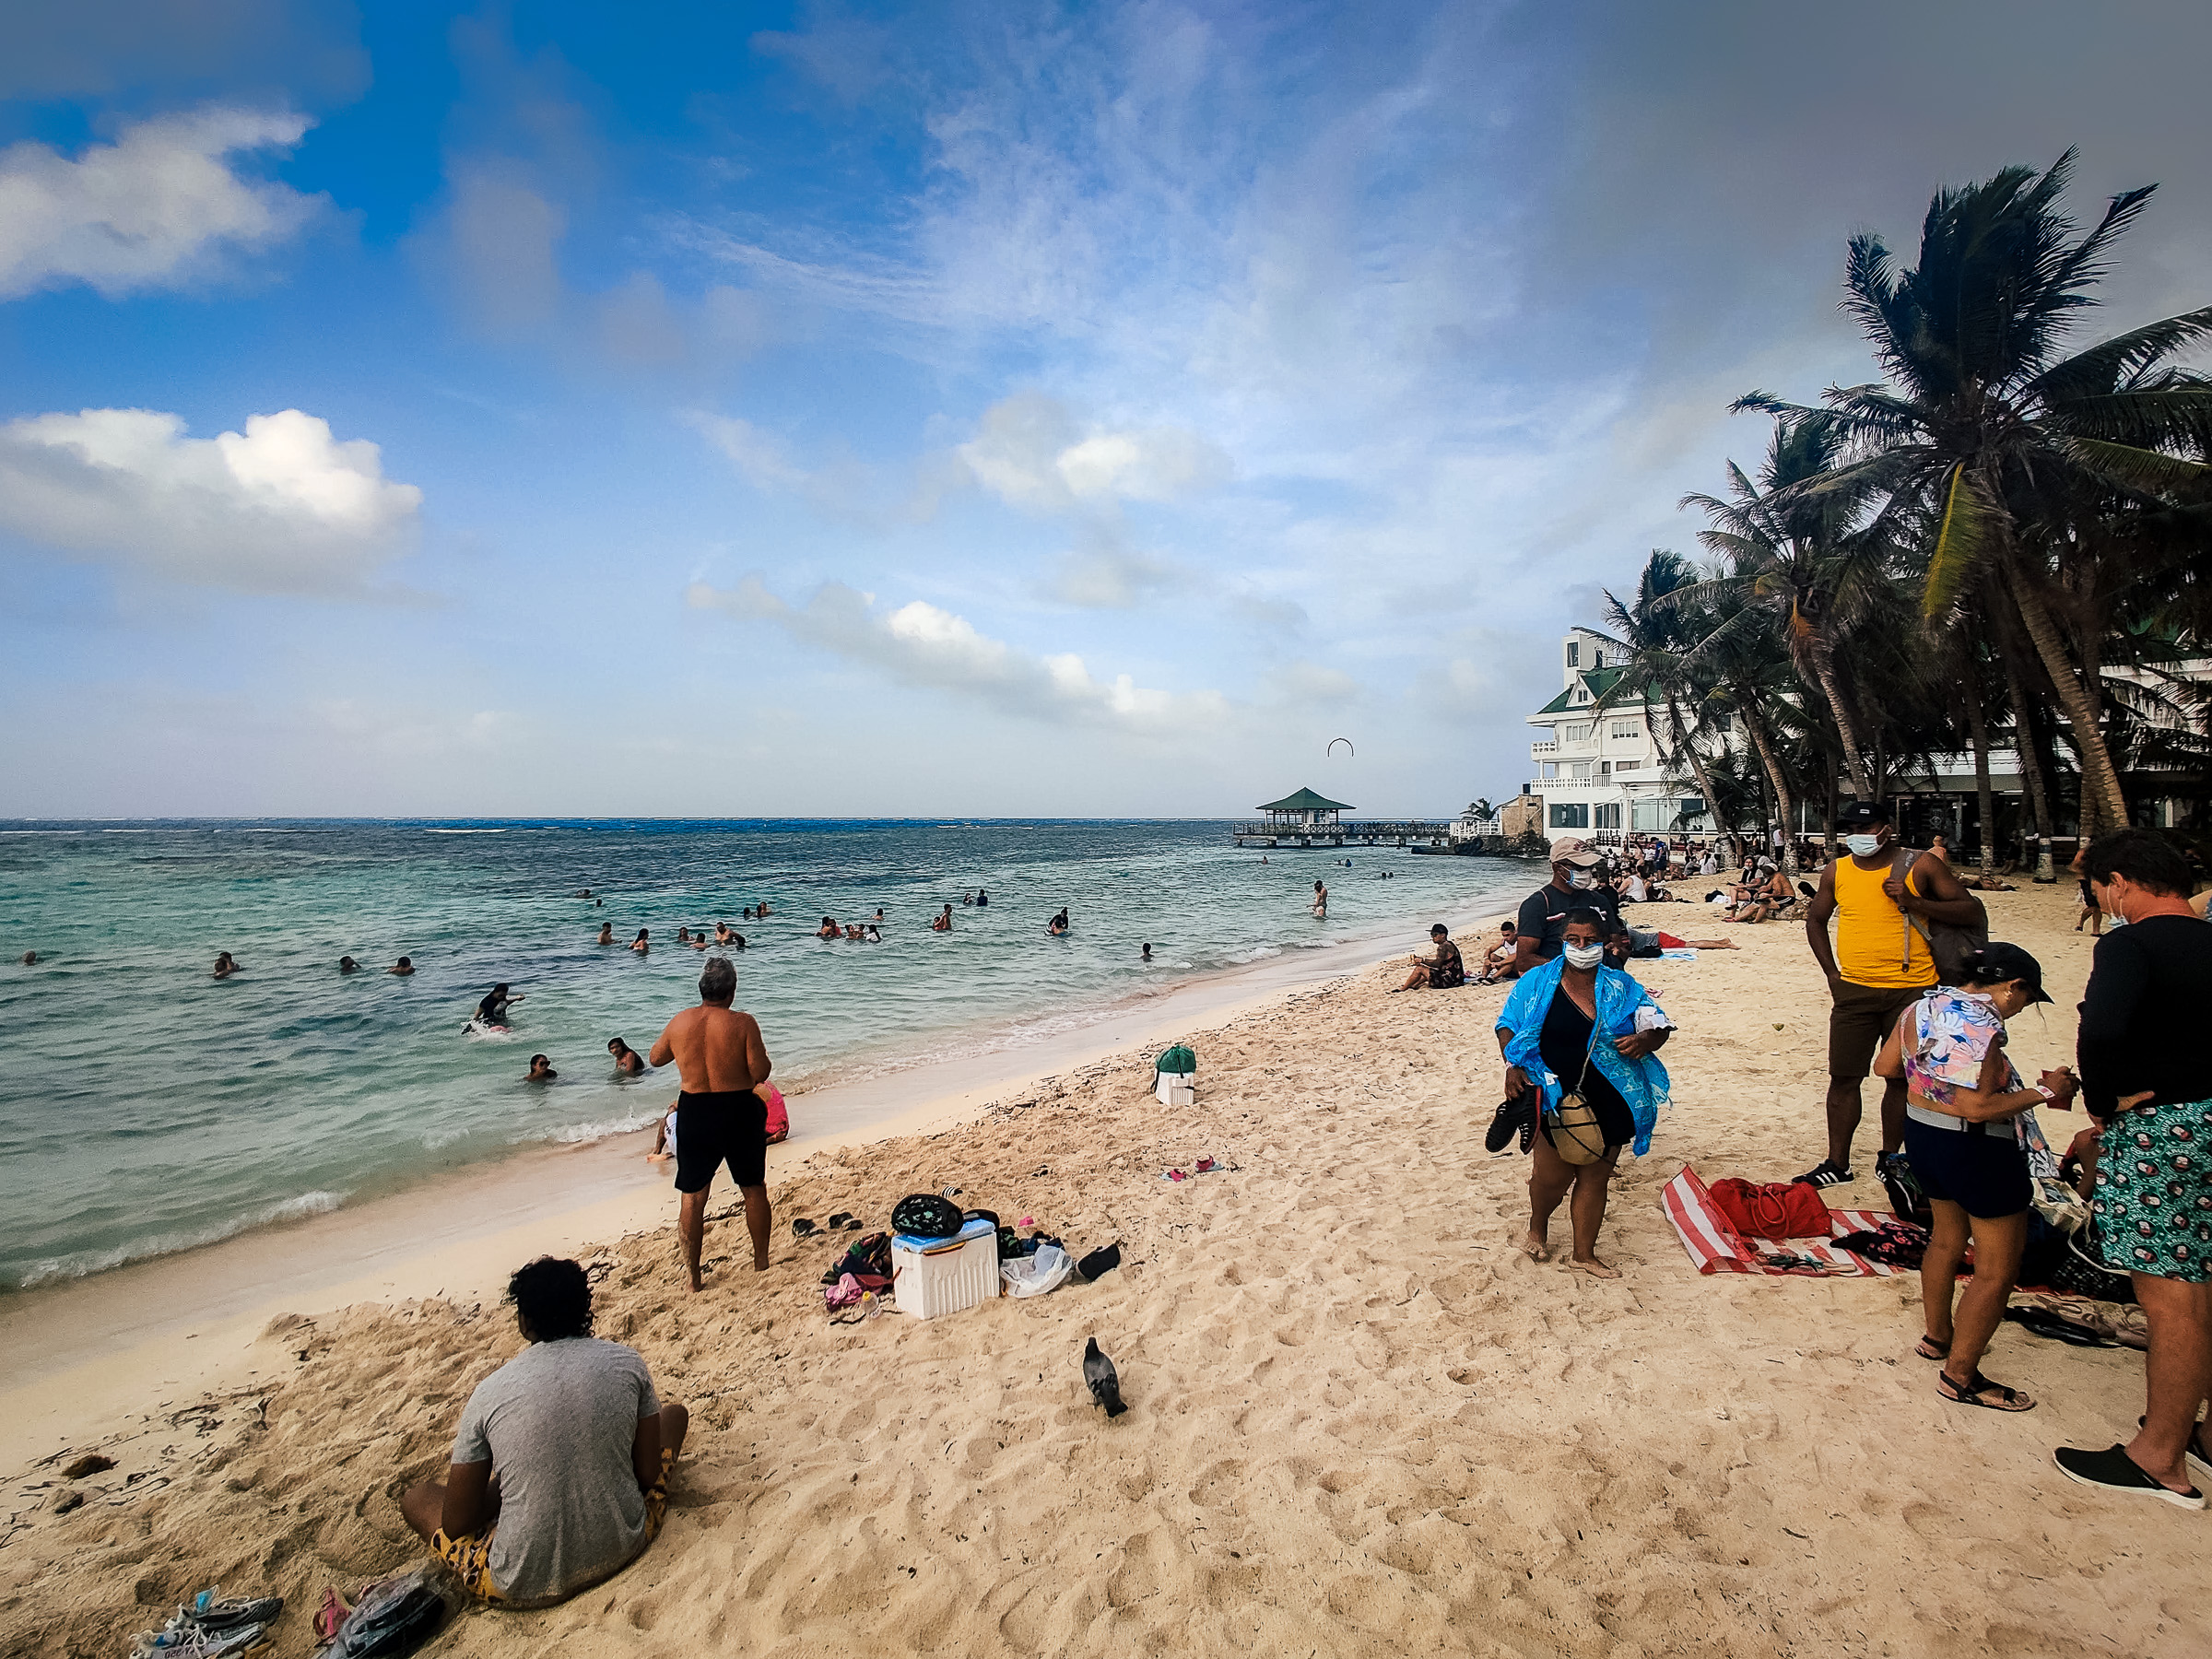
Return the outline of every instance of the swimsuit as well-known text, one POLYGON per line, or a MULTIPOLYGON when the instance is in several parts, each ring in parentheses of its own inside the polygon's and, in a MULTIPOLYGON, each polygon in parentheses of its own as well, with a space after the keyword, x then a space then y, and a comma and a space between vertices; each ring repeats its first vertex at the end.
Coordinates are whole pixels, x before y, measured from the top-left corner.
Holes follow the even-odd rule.
POLYGON ((676 1110, 678 1128, 676 1186, 680 1193, 705 1192, 720 1166, 726 1160, 733 1177, 741 1188, 765 1184, 766 1105, 755 1092, 747 1090, 679 1093, 676 1110))

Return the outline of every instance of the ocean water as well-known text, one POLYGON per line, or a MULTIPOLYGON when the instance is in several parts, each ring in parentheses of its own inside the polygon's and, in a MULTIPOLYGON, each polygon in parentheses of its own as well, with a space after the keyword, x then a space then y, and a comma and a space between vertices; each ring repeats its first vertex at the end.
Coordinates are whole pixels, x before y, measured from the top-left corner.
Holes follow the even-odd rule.
POLYGON ((396 1189, 430 1172, 546 1141, 587 1139, 650 1124, 675 1096, 674 1071, 618 1081, 604 1045, 618 1034, 643 1052, 672 1013, 694 1001, 701 957, 674 941, 677 927, 727 920, 745 934, 737 1003, 756 1013, 786 1089, 993 1046, 1016 1046, 1100 1016, 1145 992, 1277 954, 1359 939, 1406 936, 1433 912, 1521 889, 1526 871, 1496 862, 1352 849, 1349 869, 1323 853, 1236 851, 1220 824, 1184 822, 436 822, 253 821, 0 825, 0 1289, 83 1275, 396 1189), (507 1037, 466 1033, 477 999, 500 980, 524 995, 507 1037), (881 907, 880 946, 813 938, 821 914, 869 918, 881 907), (623 941, 649 927, 654 947, 646 957, 593 943, 602 921, 623 941), (550 1087, 521 1081, 532 1053, 547 1053, 561 1077, 550 1087), (1326 922, 1307 912, 1316 877, 1332 888, 1326 922), (1065 904, 1075 931, 1048 938, 1045 919, 1065 904), (218 982, 210 968, 227 948, 244 971, 218 982), (956 929, 934 935, 928 919, 949 899, 956 929), (411 979, 382 971, 404 953, 418 968, 411 979), (986 910, 959 904, 978 885, 990 892, 986 910), (740 911, 764 900, 773 914, 754 924, 740 911))

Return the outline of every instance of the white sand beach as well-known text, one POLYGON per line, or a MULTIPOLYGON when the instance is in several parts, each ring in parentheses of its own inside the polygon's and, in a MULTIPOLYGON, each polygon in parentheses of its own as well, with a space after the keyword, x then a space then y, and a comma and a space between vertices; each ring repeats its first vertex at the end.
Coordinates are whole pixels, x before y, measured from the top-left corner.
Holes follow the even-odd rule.
MULTIPOLYGON (((1916 1358, 1917 1279, 1700 1278, 1656 1203, 1677 1170, 1783 1180, 1818 1157, 1827 994, 1794 924, 1735 930, 1743 950, 1635 966, 1683 1028, 1665 1053, 1676 1092, 1648 1155, 1617 1179, 1603 1246, 1625 1277, 1606 1284, 1521 1255, 1526 1163, 1480 1146, 1499 1092, 1494 988, 1387 996, 1385 969, 1276 996, 1187 1031, 1201 1061, 1194 1109, 1158 1106, 1142 1054, 1126 1051, 982 1105, 961 1124, 813 1153, 772 1173, 778 1225, 772 1269, 747 1271, 737 1223, 716 1225, 706 1293, 685 1295, 672 1236, 659 1227, 593 1246, 599 1333, 638 1346, 664 1392, 696 1414, 662 1536, 618 1577, 554 1610, 468 1613, 438 1641, 439 1653, 1324 1653, 2174 1655, 2212 1651, 2202 1584, 2206 1520, 2069 1486, 2049 1450, 2124 1438, 2141 1407, 2141 1356, 2065 1347, 2003 1326, 1984 1368, 2043 1402, 2025 1417, 1947 1406, 1916 1358), (836 1246, 791 1238, 789 1220, 849 1209, 878 1225, 901 1194, 950 1184, 1010 1222, 1027 1215, 1083 1250, 1120 1240, 1124 1265, 1096 1283, 941 1319, 829 1324, 816 1282, 836 1246), (1110 1424, 1086 1396, 1077 1360, 1090 1335, 1115 1359, 1131 1411, 1110 1424), (1173 1184, 1160 1172, 1210 1156, 1230 1169, 1173 1184)), ((418 1299, 269 1322, 250 1375, 213 1394, 146 1397, 8 1479, 0 1558, 0 1654, 113 1654, 204 1584, 288 1600, 269 1653, 308 1653, 314 1602, 418 1557, 393 1500, 405 1484, 441 1471, 464 1398, 519 1342, 496 1301, 418 1299), (60 1469, 92 1452, 115 1466, 68 1481, 60 1469)), ((2057 1004, 2014 1025, 2023 1070, 2067 1059, 2090 941, 2073 933, 2070 888, 1989 895, 1993 931, 2040 954, 2057 1004)), ((1866 1127, 1858 1184, 1829 1194, 1831 1204, 1879 1207, 1866 1127)), ((1702 910, 1648 906, 1638 918, 1702 935, 1702 910)))

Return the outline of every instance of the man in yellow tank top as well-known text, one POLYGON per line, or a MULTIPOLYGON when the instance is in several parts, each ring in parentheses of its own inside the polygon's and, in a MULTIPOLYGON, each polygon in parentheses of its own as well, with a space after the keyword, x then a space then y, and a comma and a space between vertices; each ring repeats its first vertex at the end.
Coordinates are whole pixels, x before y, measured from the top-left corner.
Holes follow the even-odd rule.
MULTIPOLYGON (((1848 854, 1829 865, 1806 913, 1807 940, 1831 990, 1826 1107, 1829 1142, 1827 1158, 1797 1179, 1822 1189, 1856 1179, 1850 1162, 1853 1139, 1862 1117, 1861 1088, 1876 1053, 1905 1008, 1938 980, 1929 944, 1910 918, 1971 926, 1981 918, 1978 904, 1960 886, 1947 864, 1931 853, 1900 853, 1888 808, 1877 802, 1852 802, 1838 817, 1848 854), (1831 915, 1838 921, 1832 948, 1828 925, 1831 915)), ((1885 1083, 1877 1172, 1902 1144, 1907 1087, 1902 1077, 1885 1083)))

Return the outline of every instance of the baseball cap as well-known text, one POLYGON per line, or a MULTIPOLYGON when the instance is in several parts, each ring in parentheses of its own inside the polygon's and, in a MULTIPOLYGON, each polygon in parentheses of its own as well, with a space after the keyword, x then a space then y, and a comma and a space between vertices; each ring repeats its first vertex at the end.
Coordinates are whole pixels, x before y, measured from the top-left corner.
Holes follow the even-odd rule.
POLYGON ((2042 987, 2042 971, 2036 958, 2023 948, 2011 943, 1992 941, 1972 952, 1966 962, 1970 979, 1984 983, 2019 981, 2030 986, 2030 1003, 2049 1003, 2053 1000, 2042 987))
POLYGON ((1590 867, 1601 863, 1601 855, 1581 838, 1568 837, 1552 843, 1550 857, 1552 864, 1564 864, 1581 867, 1590 867))
POLYGON ((1859 801, 1855 800, 1841 807, 1838 818, 1839 824, 1849 829, 1892 823, 1893 819, 1891 811, 1887 805, 1877 801, 1859 801))

